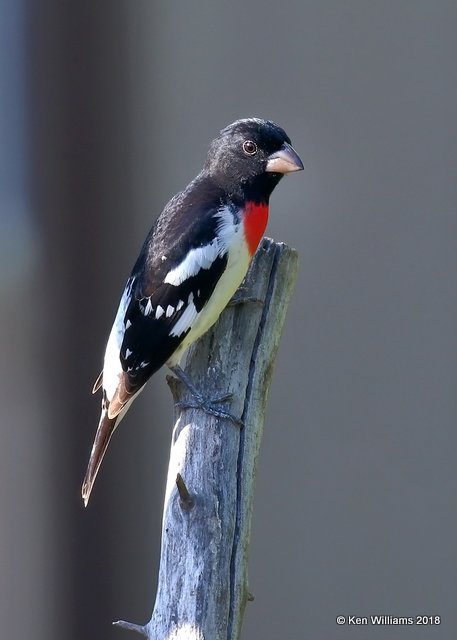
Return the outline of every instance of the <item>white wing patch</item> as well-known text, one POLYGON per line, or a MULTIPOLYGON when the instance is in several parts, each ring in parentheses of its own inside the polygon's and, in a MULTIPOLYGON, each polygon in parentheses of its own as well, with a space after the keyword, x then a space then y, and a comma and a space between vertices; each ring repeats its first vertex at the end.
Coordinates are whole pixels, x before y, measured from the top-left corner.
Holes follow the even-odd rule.
POLYGON ((201 269, 209 269, 216 259, 221 253, 221 248, 217 237, 212 242, 202 247, 196 248, 191 250, 183 261, 176 267, 169 272, 165 278, 164 282, 175 286, 179 286, 183 282, 189 278, 198 274, 201 269))
POLYGON ((214 218, 218 220, 217 229, 217 237, 212 240, 209 244, 191 250, 182 262, 165 276, 164 282, 175 286, 179 286, 183 282, 189 278, 198 274, 201 269, 209 269, 217 258, 225 254, 233 244, 233 239, 240 229, 240 223, 235 223, 233 213, 229 207, 223 207, 214 214, 214 218))
POLYGON ((152 314, 153 310, 151 302, 151 299, 149 298, 147 303, 144 309, 144 315, 148 315, 152 314))
POLYGON ((241 222, 235 223, 233 213, 229 207, 224 207, 217 211, 214 217, 218 221, 217 228, 217 232, 221 253, 227 251, 232 247, 237 244, 236 237, 240 230, 241 222))
POLYGON ((164 314, 164 310, 162 306, 158 304, 155 315, 155 319, 157 320, 164 314))
POLYGON ((191 327, 195 320, 198 314, 195 306, 193 302, 194 297, 192 291, 188 298, 188 303, 180 318, 173 327, 169 334, 170 336, 177 337, 181 336, 184 333, 191 327))

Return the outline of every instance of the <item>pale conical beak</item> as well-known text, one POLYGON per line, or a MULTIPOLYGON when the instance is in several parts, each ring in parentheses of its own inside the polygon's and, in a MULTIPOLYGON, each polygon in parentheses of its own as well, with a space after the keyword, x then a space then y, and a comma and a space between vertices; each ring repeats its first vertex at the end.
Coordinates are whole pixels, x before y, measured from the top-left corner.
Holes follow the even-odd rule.
POLYGON ((285 142, 280 149, 269 156, 268 159, 265 171, 268 172, 286 174, 292 172, 303 170, 304 166, 299 156, 290 144, 285 142))

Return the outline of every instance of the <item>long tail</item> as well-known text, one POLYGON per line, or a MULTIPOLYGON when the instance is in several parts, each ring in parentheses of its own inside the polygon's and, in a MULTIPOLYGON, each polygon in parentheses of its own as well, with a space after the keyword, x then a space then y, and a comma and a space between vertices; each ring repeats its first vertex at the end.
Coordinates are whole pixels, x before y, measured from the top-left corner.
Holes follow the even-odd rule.
POLYGON ((105 408, 102 412, 93 445, 86 473, 82 487, 82 496, 85 506, 87 506, 94 482, 106 451, 111 437, 120 419, 120 415, 109 419, 107 410, 105 408))

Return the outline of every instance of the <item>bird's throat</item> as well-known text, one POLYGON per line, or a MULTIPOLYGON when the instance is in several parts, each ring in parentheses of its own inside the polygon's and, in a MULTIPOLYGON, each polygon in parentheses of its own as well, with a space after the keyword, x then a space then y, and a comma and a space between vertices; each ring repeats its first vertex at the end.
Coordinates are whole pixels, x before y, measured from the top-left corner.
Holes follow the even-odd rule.
POLYGON ((245 214, 244 225, 246 240, 250 254, 253 255, 257 249, 260 241, 264 234, 268 220, 268 204, 252 201, 248 201, 245 206, 245 214))

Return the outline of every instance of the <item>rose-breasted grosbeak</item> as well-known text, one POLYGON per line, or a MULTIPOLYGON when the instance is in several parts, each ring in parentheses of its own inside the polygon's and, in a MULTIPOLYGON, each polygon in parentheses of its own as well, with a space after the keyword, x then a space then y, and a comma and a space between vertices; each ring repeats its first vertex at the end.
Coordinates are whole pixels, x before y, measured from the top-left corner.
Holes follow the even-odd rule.
MULTIPOLYGON (((267 224, 269 196, 284 174, 303 169, 303 165, 284 130, 271 121, 251 118, 239 120, 225 128, 211 144, 203 170, 185 189, 170 200, 147 237, 124 290, 106 348, 103 370, 92 388, 94 393, 102 386, 103 392, 101 415, 82 489, 82 496, 86 506, 96 476, 113 431, 152 374, 166 363, 181 379, 185 379, 178 363, 185 350, 214 324, 244 278, 267 224)), ((203 408, 219 415, 229 415, 201 402, 203 408)))

